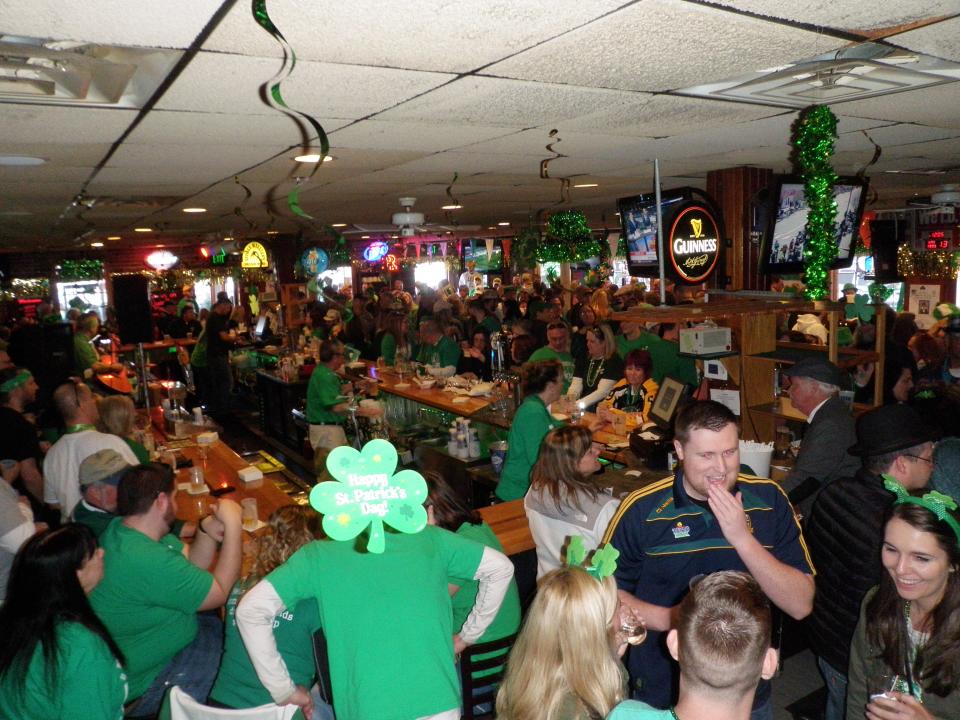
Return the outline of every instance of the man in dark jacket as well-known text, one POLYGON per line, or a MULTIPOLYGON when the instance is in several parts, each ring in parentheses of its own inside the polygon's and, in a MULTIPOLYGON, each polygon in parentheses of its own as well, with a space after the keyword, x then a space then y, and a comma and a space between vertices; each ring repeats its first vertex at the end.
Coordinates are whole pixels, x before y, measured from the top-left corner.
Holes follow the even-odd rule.
POLYGON ((856 423, 856 444, 847 452, 861 458, 861 466, 854 476, 837 480, 823 489, 813 507, 804 532, 817 573, 813 614, 805 621, 808 639, 826 683, 828 692, 825 720, 842 720, 844 714, 849 650, 863 597, 868 590, 879 582, 881 571, 880 552, 885 514, 895 496, 884 489, 880 475, 888 474, 909 490, 925 487, 931 474, 934 433, 910 406, 898 404, 880 407, 862 415, 856 423))
POLYGON ((841 380, 839 368, 825 358, 806 358, 790 367, 784 374, 790 378, 789 395, 793 406, 807 417, 807 425, 796 462, 783 483, 783 488, 803 517, 808 516, 818 493, 833 480, 855 474, 858 465, 856 460, 845 451, 855 441, 854 422, 848 406, 838 396, 841 380))

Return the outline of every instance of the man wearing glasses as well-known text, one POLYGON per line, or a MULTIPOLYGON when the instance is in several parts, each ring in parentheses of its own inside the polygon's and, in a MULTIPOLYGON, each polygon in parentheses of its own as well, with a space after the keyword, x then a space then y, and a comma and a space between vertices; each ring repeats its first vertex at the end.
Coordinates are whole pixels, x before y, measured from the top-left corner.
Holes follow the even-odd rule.
POLYGON ((53 402, 60 413, 66 427, 66 433, 51 446, 43 462, 44 502, 59 509, 62 520, 66 521, 81 498, 79 468, 82 461, 100 450, 113 449, 129 464, 134 465, 140 463, 131 449, 120 437, 96 431, 95 425, 99 418, 96 397, 90 388, 82 383, 70 381, 62 384, 54 391, 53 402))
POLYGON ((860 458, 860 466, 853 476, 834 481, 821 492, 808 520, 805 533, 817 572, 813 613, 807 621, 808 640, 815 654, 828 691, 825 720, 842 720, 846 706, 845 699, 850 645, 865 592, 879 582, 881 574, 880 552, 885 514, 896 497, 883 487, 882 475, 889 475, 910 491, 926 488, 933 468, 934 431, 926 427, 915 409, 903 404, 881 406, 860 416, 856 424, 856 444, 848 449, 849 455, 860 458))

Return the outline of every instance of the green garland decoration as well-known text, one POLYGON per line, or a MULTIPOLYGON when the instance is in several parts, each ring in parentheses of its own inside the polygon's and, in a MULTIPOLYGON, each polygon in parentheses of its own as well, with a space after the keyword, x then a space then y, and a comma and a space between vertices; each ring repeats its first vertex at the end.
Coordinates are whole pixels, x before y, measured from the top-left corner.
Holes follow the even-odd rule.
POLYGON ((519 271, 531 269, 537 261, 538 250, 541 243, 541 237, 540 232, 532 227, 528 227, 519 232, 511 244, 510 255, 511 264, 514 269, 519 271))
POLYGON ((808 299, 821 300, 827 297, 829 289, 829 269, 837 254, 836 238, 836 221, 837 207, 832 188, 837 180, 837 175, 830 162, 834 149, 834 142, 837 136, 837 119, 827 106, 815 105, 802 110, 794 128, 795 162, 805 183, 804 192, 809 210, 806 225, 806 240, 804 246, 805 294, 808 299))
POLYGON ((593 238, 584 213, 576 210, 568 210, 554 213, 547 222, 546 241, 538 248, 537 259, 541 262, 580 262, 592 257, 597 257, 603 253, 599 243, 593 238))
POLYGON ((97 280, 101 279, 103 275, 103 263, 101 260, 89 259, 68 259, 60 262, 59 278, 64 281, 97 280))
POLYGON ((349 250, 345 237, 339 233, 335 233, 335 241, 333 246, 329 252, 329 268, 336 268, 348 266, 352 263, 349 250))

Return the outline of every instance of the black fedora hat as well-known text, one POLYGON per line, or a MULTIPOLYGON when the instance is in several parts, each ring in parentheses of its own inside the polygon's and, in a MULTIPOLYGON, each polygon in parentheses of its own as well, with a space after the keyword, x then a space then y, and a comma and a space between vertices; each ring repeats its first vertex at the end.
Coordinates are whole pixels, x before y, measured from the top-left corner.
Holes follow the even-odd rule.
POLYGON ((925 424, 920 415, 910 406, 903 404, 890 404, 871 410, 863 414, 857 419, 856 426, 857 443, 848 449, 848 453, 860 456, 876 456, 912 447, 937 440, 939 434, 935 429, 925 424))

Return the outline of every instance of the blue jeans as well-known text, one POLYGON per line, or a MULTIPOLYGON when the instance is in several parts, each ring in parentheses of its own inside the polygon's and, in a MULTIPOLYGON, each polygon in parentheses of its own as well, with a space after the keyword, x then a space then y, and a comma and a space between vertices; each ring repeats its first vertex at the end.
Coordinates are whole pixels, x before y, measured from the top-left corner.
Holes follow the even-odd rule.
POLYGON ((197 614, 198 632, 193 641, 176 654, 170 662, 154 680, 150 687, 126 714, 129 717, 155 716, 158 712, 165 695, 171 686, 177 685, 186 693, 199 702, 205 703, 218 673, 223 646, 223 624, 219 618, 208 614, 197 614))
POLYGON ((824 720, 843 720, 846 710, 847 676, 838 671, 821 658, 817 657, 818 667, 824 679, 827 691, 827 697, 824 720))

